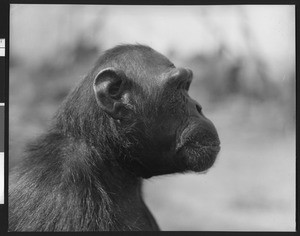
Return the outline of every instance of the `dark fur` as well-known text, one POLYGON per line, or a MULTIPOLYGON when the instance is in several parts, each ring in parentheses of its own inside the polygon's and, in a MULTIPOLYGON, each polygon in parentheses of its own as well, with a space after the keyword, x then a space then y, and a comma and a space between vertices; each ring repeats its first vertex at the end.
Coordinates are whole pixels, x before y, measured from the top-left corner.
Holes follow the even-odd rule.
POLYGON ((169 159, 170 165, 152 158, 160 155, 164 142, 155 143, 156 134, 153 130, 156 125, 155 120, 159 115, 160 91, 153 89, 157 82, 146 78, 156 77, 167 68, 174 68, 173 64, 166 58, 148 47, 139 45, 122 45, 109 50, 101 56, 92 70, 67 98, 59 110, 49 131, 35 143, 28 147, 27 154, 22 163, 13 172, 10 177, 9 196, 9 231, 91 231, 114 230, 159 230, 157 224, 142 200, 141 185, 141 177, 149 178, 154 175, 186 170, 185 161, 169 159), (126 77, 131 78, 130 83, 131 89, 144 98, 142 102, 132 97, 132 103, 135 111, 134 115, 129 115, 118 121, 113 119, 100 109, 96 101, 92 85, 95 77, 99 71, 108 67, 116 67, 126 72, 126 77))

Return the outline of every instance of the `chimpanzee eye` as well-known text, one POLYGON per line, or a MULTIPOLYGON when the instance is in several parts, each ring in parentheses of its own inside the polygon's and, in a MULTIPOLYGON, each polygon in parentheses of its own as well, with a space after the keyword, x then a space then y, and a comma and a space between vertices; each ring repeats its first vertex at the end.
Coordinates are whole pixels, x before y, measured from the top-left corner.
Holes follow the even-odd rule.
POLYGON ((189 90, 191 82, 187 82, 185 85, 184 89, 187 91, 189 90))
POLYGON ((184 90, 188 91, 191 83, 190 81, 185 81, 180 83, 179 83, 177 87, 178 90, 184 89, 184 90))

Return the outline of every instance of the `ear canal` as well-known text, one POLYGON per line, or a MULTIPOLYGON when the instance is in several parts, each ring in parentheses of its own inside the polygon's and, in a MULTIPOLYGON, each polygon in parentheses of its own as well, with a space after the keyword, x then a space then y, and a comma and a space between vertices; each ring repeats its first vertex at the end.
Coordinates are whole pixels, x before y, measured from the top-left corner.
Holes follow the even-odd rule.
POLYGON ((94 90, 96 99, 99 106, 108 114, 112 117, 116 119, 121 119, 122 115, 122 111, 125 106, 121 99, 124 92, 124 85, 125 75, 122 70, 117 70, 114 68, 107 68, 100 71, 97 75, 94 80, 94 90))
POLYGON ((112 97, 118 97, 116 96, 120 95, 121 88, 122 84, 122 79, 118 79, 118 80, 113 82, 109 84, 108 91, 109 95, 112 97))

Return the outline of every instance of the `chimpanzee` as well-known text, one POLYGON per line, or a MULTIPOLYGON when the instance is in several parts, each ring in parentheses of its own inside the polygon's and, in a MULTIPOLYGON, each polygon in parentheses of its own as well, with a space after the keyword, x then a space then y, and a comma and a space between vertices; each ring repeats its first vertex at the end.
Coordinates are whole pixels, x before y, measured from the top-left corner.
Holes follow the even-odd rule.
POLYGON ((206 170, 212 166, 220 149, 220 143, 217 132, 212 122, 203 115, 201 106, 187 94, 193 77, 192 71, 184 68, 178 68, 164 56, 147 46, 141 45, 120 45, 106 51, 97 61, 93 69, 68 96, 56 114, 54 121, 46 133, 35 142, 29 146, 23 161, 10 175, 9 196, 9 231, 92 231, 159 230, 159 227, 142 199, 141 184, 142 179, 170 173, 191 171, 200 172, 206 170))

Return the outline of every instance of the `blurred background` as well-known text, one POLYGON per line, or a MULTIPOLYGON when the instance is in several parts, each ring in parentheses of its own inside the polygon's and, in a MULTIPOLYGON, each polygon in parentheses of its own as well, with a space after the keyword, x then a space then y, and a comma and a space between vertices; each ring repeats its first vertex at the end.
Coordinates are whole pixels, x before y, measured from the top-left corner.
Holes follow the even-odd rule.
POLYGON ((25 145, 43 133, 55 112, 72 87, 87 74, 102 51, 121 43, 135 43, 146 44, 170 58, 176 66, 186 66, 194 71, 194 79, 190 89, 190 95, 202 105, 204 113, 213 121, 218 130, 222 145, 222 149, 214 166, 205 174, 179 174, 155 177, 145 181, 144 188, 145 200, 159 224, 162 230, 220 230, 295 231, 295 16, 295 7, 291 5, 282 5, 174 6, 132 6, 28 5, 10 5, 10 16, 9 141, 9 169, 20 161, 25 145))

